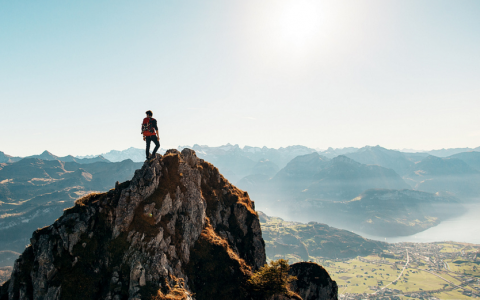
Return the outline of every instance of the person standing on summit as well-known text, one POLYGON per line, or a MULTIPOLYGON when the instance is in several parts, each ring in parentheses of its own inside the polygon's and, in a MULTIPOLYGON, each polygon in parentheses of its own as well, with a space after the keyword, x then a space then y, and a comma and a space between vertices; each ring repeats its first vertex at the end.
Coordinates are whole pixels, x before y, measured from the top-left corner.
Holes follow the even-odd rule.
POLYGON ((160 141, 157 124, 157 120, 152 117, 153 115, 152 111, 148 110, 147 112, 146 110, 146 119, 145 117, 142 124, 142 128, 143 140, 146 141, 146 157, 147 161, 150 157, 154 158, 156 153, 160 146, 159 140, 160 141), (153 140, 155 147, 151 155, 151 157, 149 152, 150 148, 150 144, 153 140))

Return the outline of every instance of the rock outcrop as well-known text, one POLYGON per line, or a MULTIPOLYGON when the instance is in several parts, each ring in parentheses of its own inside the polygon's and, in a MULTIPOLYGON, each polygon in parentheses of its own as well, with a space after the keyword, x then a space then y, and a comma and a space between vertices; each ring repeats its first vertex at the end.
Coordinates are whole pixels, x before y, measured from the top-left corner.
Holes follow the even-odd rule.
POLYGON ((332 299, 337 299, 338 288, 336 282, 331 279, 327 271, 321 266, 315 263, 307 262, 302 262, 291 265, 289 272, 290 275, 297 277, 297 279, 291 283, 291 290, 302 296, 303 300, 332 299))
POLYGON ((53 224, 34 232, 29 246, 15 263, 11 279, 0 288, 0 300, 27 299, 110 299, 253 299, 247 281, 253 272, 265 264, 266 258, 259 220, 248 194, 231 185, 214 166, 196 157, 195 152, 185 148, 181 153, 176 150, 169 150, 163 157, 159 156, 143 165, 142 169, 136 171, 132 180, 119 184, 106 193, 91 194, 76 201, 75 206, 64 211, 63 215, 53 224))

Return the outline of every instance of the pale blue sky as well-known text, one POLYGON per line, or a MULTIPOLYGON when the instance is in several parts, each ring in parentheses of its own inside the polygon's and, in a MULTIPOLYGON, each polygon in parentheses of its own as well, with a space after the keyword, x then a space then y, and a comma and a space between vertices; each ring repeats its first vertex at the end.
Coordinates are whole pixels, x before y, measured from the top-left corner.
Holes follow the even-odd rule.
POLYGON ((140 124, 146 110, 151 109, 159 122, 162 148, 174 148, 180 145, 204 144, 214 146, 230 143, 243 145, 277 147, 299 144, 315 148, 379 145, 389 148, 425 149, 480 146, 480 1, 403 0, 399 1, 306 1, 302 0, 244 1, 0 1, 0 152, 22 156, 37 154, 46 149, 58 155, 84 155, 144 146, 140 133, 140 124))

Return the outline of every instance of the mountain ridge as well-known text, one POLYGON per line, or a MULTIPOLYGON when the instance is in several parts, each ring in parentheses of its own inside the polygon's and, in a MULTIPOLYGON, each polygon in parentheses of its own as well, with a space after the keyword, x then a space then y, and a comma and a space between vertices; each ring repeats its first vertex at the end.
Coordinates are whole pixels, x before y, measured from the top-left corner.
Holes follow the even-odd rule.
MULTIPOLYGON (((144 163, 141 169, 136 171, 132 180, 116 184, 114 189, 104 193, 91 194, 76 201, 75 206, 66 210, 55 223, 34 232, 30 245, 15 263, 11 279, 0 288, 0 299, 15 299, 19 297, 41 297, 49 299, 150 299, 154 297, 173 297, 173 293, 181 292, 186 299, 258 299, 258 295, 248 286, 247 281, 253 272, 265 264, 266 258, 259 220, 248 194, 231 185, 214 166, 196 157, 194 150, 184 149, 181 153, 176 150, 170 150, 164 155, 144 163)), ((312 282, 308 287, 298 284, 295 292, 300 294, 312 291, 332 299, 337 299, 337 285, 319 265, 314 276, 323 279, 320 285, 312 282)), ((302 282, 311 272, 311 268, 301 265, 292 269, 302 282)))

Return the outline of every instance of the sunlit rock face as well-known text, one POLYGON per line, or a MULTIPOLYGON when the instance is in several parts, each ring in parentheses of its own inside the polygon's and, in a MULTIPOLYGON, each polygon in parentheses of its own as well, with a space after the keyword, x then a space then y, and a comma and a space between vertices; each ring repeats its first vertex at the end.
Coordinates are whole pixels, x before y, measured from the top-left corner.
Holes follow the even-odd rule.
POLYGON ((226 294, 242 295, 242 286, 251 273, 265 263, 264 243, 261 234, 260 225, 252 202, 246 193, 234 187, 210 164, 198 159, 193 151, 186 149, 181 153, 174 150, 145 163, 142 169, 136 171, 132 180, 119 184, 107 193, 94 194, 80 200, 52 225, 34 232, 30 245, 15 264, 11 280, 4 285, 2 299, 146 299, 159 293, 168 294, 177 284, 201 299, 207 292, 202 288, 211 289, 219 282, 201 280, 205 272, 214 272, 210 277, 218 277, 236 288, 225 286, 226 294))
POLYGON ((170 150, 164 155, 145 162, 142 168, 136 171, 131 181, 116 184, 115 188, 105 193, 92 194, 76 201, 75 206, 66 210, 55 223, 34 232, 29 246, 15 263, 11 278, 0 288, 0 299, 109 299, 113 300, 126 299, 184 299, 254 299, 247 282, 253 272, 265 264, 266 258, 259 220, 248 194, 231 185, 214 166, 198 158, 193 150, 185 149, 181 152, 170 150))

